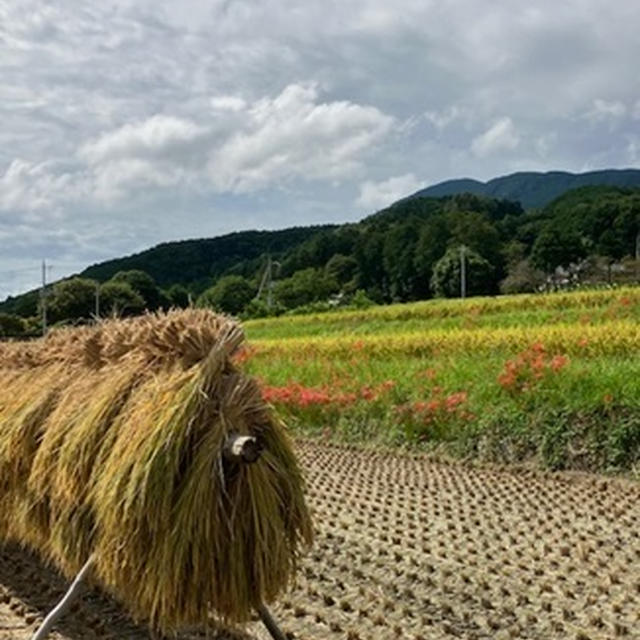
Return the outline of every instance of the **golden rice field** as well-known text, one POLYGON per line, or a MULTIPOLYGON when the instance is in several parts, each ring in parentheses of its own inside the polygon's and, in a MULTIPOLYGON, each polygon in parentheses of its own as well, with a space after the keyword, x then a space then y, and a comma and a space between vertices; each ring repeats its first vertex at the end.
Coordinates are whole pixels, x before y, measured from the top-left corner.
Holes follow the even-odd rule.
POLYGON ((261 381, 264 395, 296 431, 307 434, 330 434, 342 440, 445 450, 452 455, 510 461, 536 458, 546 467, 638 473, 640 462, 640 287, 627 287, 613 290, 431 301, 367 309, 251 321, 246 323, 249 348, 241 355, 245 368, 261 381), (571 452, 588 450, 588 455, 575 455, 571 452))
POLYGON ((545 345, 548 349, 574 355, 609 355, 624 354, 636 349, 640 343, 640 324, 636 319, 615 321, 598 325, 581 325, 560 323, 537 327, 510 327, 474 329, 433 329, 426 327, 416 330, 386 335, 375 334, 356 338, 350 335, 321 337, 293 337, 286 339, 263 339, 254 343, 258 353, 265 358, 284 355, 309 358, 328 357, 351 357, 355 352, 364 351, 367 356, 401 356, 410 357, 462 353, 525 349, 532 344, 539 342, 545 345))

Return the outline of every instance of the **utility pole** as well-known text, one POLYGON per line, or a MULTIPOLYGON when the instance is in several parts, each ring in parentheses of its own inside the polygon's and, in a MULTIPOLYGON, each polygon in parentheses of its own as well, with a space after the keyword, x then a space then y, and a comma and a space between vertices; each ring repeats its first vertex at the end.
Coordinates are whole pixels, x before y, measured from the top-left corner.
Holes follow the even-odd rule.
POLYGON ((264 288, 270 276, 271 268, 271 258, 269 254, 267 257, 267 264, 261 280, 257 294, 255 299, 259 300, 262 294, 264 288))
POLYGON ((47 329, 47 303, 46 298, 47 294, 46 289, 46 260, 43 259, 42 264, 42 276, 41 297, 42 319, 42 335, 46 337, 47 329))
POLYGON ((96 281, 95 292, 95 314, 96 322, 100 317, 100 283, 96 281))
POLYGON ((640 280, 640 230, 636 235, 636 270, 635 268, 636 274, 636 281, 640 280))
POLYGON ((267 307, 270 311, 272 306, 273 300, 273 289, 272 266, 273 264, 269 256, 268 267, 268 272, 267 295, 267 307))
POLYGON ((272 260, 270 255, 267 256, 267 265, 260 284, 256 299, 260 299, 263 291, 266 287, 266 296, 267 308, 271 309, 273 302, 273 289, 274 285, 273 278, 273 272, 274 264, 279 271, 281 264, 280 263, 272 260))
POLYGON ((463 245, 461 245, 460 250, 460 282, 461 298, 465 300, 466 294, 466 262, 465 257, 466 247, 463 245))

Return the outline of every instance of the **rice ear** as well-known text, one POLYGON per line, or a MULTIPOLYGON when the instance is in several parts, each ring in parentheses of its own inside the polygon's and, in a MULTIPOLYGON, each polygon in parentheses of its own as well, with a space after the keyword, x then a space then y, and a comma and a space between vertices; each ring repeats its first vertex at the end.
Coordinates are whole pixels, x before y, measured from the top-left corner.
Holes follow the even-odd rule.
POLYGON ((273 600, 294 576, 299 553, 312 539, 311 520, 304 500, 302 475, 285 432, 263 401, 257 384, 238 370, 230 359, 243 342, 243 330, 231 320, 202 309, 148 315, 123 321, 105 321, 94 327, 56 331, 37 343, 19 343, 0 347, 0 522, 0 538, 17 540, 35 549, 72 577, 92 553, 97 558, 95 572, 98 582, 127 606, 133 616, 166 633, 193 624, 207 625, 213 616, 226 623, 245 622, 260 602, 273 600), (223 459, 223 446, 232 432, 257 437, 263 448, 261 457, 249 466, 223 459))

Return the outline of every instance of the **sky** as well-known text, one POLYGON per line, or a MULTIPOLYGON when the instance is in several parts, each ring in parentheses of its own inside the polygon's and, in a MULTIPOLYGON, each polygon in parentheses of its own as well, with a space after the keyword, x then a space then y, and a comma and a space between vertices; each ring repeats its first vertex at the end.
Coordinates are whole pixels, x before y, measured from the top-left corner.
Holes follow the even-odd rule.
POLYGON ((179 0, 0 0, 0 300, 33 287, 40 281, 42 260, 47 260, 47 279, 55 280, 97 262, 137 252, 164 241, 216 236, 239 230, 357 220, 418 189, 450 178, 469 177, 484 180, 522 170, 566 170, 576 172, 604 168, 640 167, 640 3, 636 0, 486 0, 179 0))

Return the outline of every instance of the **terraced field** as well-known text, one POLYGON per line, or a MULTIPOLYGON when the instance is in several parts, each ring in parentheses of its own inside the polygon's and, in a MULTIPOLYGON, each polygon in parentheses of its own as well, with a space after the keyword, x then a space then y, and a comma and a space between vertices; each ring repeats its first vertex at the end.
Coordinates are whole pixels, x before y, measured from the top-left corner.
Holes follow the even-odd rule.
POLYGON ((332 434, 336 441, 378 443, 387 446, 408 445, 450 455, 502 462, 518 462, 535 459, 542 468, 634 473, 640 471, 640 286, 623 289, 449 300, 436 300, 327 313, 253 320, 245 323, 249 346, 239 357, 245 369, 261 381, 263 394, 295 432, 306 435, 332 434))
MULTIPOLYGON (((484 469, 436 463, 421 456, 365 450, 314 441, 300 441, 297 449, 308 476, 309 501, 313 509, 317 530, 316 546, 303 561, 297 585, 273 609, 290 638, 312 640, 497 638, 570 639, 640 638, 640 487, 634 483, 597 476, 498 468, 484 469)), ((27 556, 6 548, 0 557, 0 639, 23 640, 62 588, 62 583, 27 556)), ((77 640, 88 638, 147 638, 149 634, 133 626, 110 601, 90 592, 54 639, 77 640)), ((257 625, 248 630, 261 640, 269 637, 257 625)), ((193 634, 181 637, 193 639, 207 636, 193 634)))

